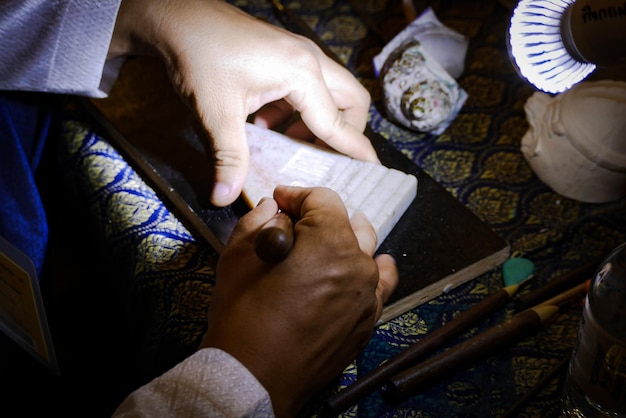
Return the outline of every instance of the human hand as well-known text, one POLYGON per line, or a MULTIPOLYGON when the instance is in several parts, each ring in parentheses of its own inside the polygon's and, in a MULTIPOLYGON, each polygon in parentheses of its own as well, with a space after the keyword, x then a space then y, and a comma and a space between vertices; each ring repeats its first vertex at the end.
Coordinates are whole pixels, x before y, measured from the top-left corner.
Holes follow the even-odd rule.
MULTIPOLYGON (((357 159, 379 161, 370 142, 362 133, 366 125, 370 102, 369 94, 350 72, 327 56, 312 41, 255 18, 222 1, 216 0, 158 0, 147 2, 140 0, 123 0, 109 51, 109 57, 142 53, 156 54, 164 60, 175 88, 195 113, 213 141, 216 163, 216 180, 211 199, 216 206, 229 205, 239 196, 248 170, 249 156, 245 132, 245 120, 266 105, 296 110, 314 136, 338 151, 357 159)), ((270 126, 277 122, 275 113, 261 111, 255 123, 270 126)))
POLYGON ((373 258, 377 237, 371 224, 362 216, 355 216, 351 221, 339 196, 329 189, 279 186, 274 193, 274 199, 265 199, 253 210, 241 218, 218 262, 217 279, 209 312, 208 328, 200 347, 217 347, 237 358, 260 382, 269 392, 277 417, 295 416, 308 400, 341 373, 366 345, 382 312, 383 305, 397 284, 397 270, 392 256, 384 255, 373 258), (263 225, 277 213, 278 207, 294 219, 294 246, 288 257, 278 264, 265 263, 258 258, 254 249, 255 236, 263 225))

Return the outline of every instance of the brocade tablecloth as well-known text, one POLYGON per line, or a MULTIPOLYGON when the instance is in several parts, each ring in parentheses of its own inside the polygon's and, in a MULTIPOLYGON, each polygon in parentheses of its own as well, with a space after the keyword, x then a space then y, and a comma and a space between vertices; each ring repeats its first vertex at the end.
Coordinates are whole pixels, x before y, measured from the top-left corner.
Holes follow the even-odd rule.
MULTIPOLYGON (((465 70, 457 81, 470 97, 449 128, 440 135, 418 134, 391 123, 381 110, 380 95, 371 59, 405 24, 400 1, 377 0, 358 2, 323 0, 301 2, 284 0, 284 4, 298 13, 371 92, 373 100, 369 125, 433 177, 509 243, 514 254, 529 258, 536 266, 534 279, 521 292, 525 293, 568 270, 604 254, 626 239, 626 201, 589 205, 560 196, 541 182, 534 174, 520 152, 520 142, 528 126, 522 105, 535 90, 519 77, 508 58, 505 37, 510 11, 502 2, 474 0, 441 1, 433 4, 440 21, 469 38, 465 70)), ((212 290, 217 253, 205 242, 194 237, 98 130, 70 113, 63 126, 64 169, 69 184, 86 202, 103 234, 104 245, 123 260, 125 274, 114 281, 124 291, 128 309, 128 324, 136 338, 128 343, 130 354, 136 358, 137 372, 143 379, 155 376, 192 352, 201 338, 212 290)), ((541 331, 396 405, 385 403, 377 391, 342 415, 348 417, 499 417, 572 349, 581 307, 573 306, 557 314, 541 331)), ((377 328, 368 346, 328 393, 344 386, 420 339, 504 284, 499 267, 377 328)), ((562 372, 524 405, 518 415, 549 417, 558 415, 562 372)), ((280 25, 266 0, 238 0, 232 2, 252 14, 280 25)), ((513 303, 455 341, 461 341, 517 313, 513 303)), ((311 417, 316 414, 317 399, 304 414, 311 417)))

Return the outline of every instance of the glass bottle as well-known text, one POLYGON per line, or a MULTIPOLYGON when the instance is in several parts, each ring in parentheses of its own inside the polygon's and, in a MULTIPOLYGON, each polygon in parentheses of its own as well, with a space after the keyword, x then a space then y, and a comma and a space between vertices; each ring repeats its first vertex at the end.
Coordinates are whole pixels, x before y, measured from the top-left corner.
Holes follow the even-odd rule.
POLYGON ((611 252, 599 266, 591 283, 584 305, 576 342, 568 370, 565 383, 563 415, 567 417, 585 418, 606 417, 626 417, 626 243, 623 243, 611 252))

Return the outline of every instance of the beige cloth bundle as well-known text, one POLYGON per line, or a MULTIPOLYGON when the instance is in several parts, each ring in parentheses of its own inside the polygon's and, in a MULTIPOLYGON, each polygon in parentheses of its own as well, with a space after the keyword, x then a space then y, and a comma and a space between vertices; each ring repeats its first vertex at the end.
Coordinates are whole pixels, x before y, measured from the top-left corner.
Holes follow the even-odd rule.
POLYGON ((536 92, 526 101, 525 109, 530 128, 522 139, 521 149, 525 157, 539 178, 556 192, 570 198, 585 202, 598 203, 613 201, 626 195, 626 82, 605 81, 582 82, 570 89, 553 97, 541 92, 536 92))

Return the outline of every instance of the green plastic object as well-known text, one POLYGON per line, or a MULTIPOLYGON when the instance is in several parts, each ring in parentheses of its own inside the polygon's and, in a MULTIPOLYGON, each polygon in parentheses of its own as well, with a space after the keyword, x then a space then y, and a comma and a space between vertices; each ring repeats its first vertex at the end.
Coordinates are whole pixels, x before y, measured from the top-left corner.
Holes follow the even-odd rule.
POLYGON ((531 277, 534 272, 535 266, 533 262, 525 258, 519 257, 514 257, 505 261, 502 268, 503 272, 503 279, 505 286, 519 284, 531 277))

